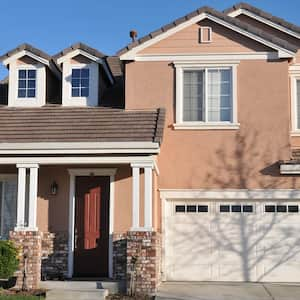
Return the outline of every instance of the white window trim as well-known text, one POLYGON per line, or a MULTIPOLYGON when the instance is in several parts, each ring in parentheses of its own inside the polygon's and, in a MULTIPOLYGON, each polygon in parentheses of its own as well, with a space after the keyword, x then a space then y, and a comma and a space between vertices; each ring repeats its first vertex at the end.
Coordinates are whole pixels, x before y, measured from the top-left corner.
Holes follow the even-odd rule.
POLYGON ((62 90, 63 98, 62 102, 63 106, 98 106, 99 90, 99 67, 98 63, 92 61, 88 64, 82 63, 73 64, 69 61, 63 63, 63 79, 62 90), (80 69, 85 68, 89 69, 89 97, 72 97, 72 81, 71 83, 72 75, 72 69, 76 68, 80 69))
POLYGON ((177 123, 173 124, 174 129, 193 130, 226 129, 239 129, 239 125, 237 115, 237 62, 233 62, 231 63, 211 63, 201 64, 193 63, 189 64, 185 63, 174 63, 176 70, 176 122, 177 123), (232 122, 193 122, 183 121, 183 72, 186 70, 199 70, 206 68, 232 68, 232 122))
POLYGON ((201 26, 200 29, 200 43, 204 44, 211 43, 212 41, 212 28, 207 26, 201 26), (208 30, 209 39, 208 40, 204 40, 203 37, 203 33, 205 29, 208 30))
POLYGON ((38 107, 42 106, 46 104, 46 72, 45 65, 38 63, 36 65, 24 64, 17 64, 16 62, 12 62, 10 66, 9 77, 9 89, 8 102, 8 106, 13 107, 38 107), (36 70, 36 80, 35 97, 18 97, 19 77, 19 70, 36 70))
POLYGON ((299 72, 292 74, 290 74, 291 86, 291 124, 292 128, 291 135, 294 136, 300 136, 300 128, 298 128, 298 125, 300 126, 298 123, 297 118, 297 80, 300 80, 300 69, 299 72))

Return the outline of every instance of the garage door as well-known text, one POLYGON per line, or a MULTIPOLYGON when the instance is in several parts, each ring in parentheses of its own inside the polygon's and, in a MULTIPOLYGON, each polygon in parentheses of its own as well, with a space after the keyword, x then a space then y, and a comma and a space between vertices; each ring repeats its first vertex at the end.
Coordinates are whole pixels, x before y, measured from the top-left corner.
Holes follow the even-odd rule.
POLYGON ((208 202, 198 201, 168 201, 165 217, 165 252, 164 263, 166 280, 183 281, 233 281, 300 282, 300 223, 299 202, 284 202, 270 201, 244 202, 228 201, 220 202, 212 201, 208 202))

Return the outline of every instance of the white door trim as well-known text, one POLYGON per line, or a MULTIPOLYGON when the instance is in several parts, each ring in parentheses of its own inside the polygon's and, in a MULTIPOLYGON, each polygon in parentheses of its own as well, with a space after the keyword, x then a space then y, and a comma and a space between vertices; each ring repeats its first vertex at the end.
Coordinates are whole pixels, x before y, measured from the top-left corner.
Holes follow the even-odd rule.
POLYGON ((101 168, 89 169, 84 168, 80 169, 68 169, 70 176, 69 204, 69 224, 68 247, 68 277, 72 279, 74 267, 74 236, 75 214, 75 184, 76 176, 88 176, 92 173, 96 176, 110 176, 110 183, 109 216, 109 260, 108 264, 109 266, 108 271, 110 279, 113 274, 113 245, 114 205, 114 186, 115 176, 117 169, 115 168, 101 168))

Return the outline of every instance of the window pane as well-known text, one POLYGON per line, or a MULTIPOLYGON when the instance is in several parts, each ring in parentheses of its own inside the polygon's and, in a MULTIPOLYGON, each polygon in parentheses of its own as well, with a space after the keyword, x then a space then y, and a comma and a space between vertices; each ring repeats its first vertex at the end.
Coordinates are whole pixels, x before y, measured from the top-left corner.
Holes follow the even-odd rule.
POLYGON ((265 212, 269 212, 270 213, 275 212, 275 205, 266 205, 265 208, 265 212))
POLYGON ((19 80, 19 88, 26 88, 26 80, 19 80))
POLYGON ((25 79, 26 77, 26 70, 19 70, 19 78, 25 79))
POLYGON ((35 79, 36 77, 36 70, 28 70, 28 78, 35 79))
POLYGON ((197 209, 196 205, 187 205, 187 212, 196 212, 197 210, 197 209))
POLYGON ((241 205, 232 205, 232 212, 241 212, 241 205))
POLYGON ((251 205, 243 205, 243 212, 250 213, 254 212, 253 211, 253 206, 251 205))
POLYGON ((80 85, 80 79, 72 79, 72 87, 79 87, 80 85))
POLYGON ((18 92, 18 97, 21 98, 25 98, 26 96, 26 90, 24 89, 19 89, 18 92))
POLYGON ((78 88, 72 88, 72 97, 79 97, 80 95, 80 89, 78 88))
POLYGON ((204 109, 204 70, 197 71, 184 71, 183 78, 184 76, 183 99, 183 121, 204 121, 204 115, 203 117, 204 109))
POLYGON ((277 212, 283 213, 287 212, 287 206, 285 205, 277 205, 277 212))
POLYGON ((35 89, 28 89, 27 94, 28 97, 33 98, 35 97, 35 89))
POLYGON ((220 212, 230 212, 230 206, 228 205, 220 205, 220 212))
POLYGON ((28 88, 35 88, 35 85, 36 81, 34 80, 28 80, 28 88))
POLYGON ((232 87, 231 80, 231 69, 208 69, 208 81, 207 85, 208 85, 207 97, 208 104, 207 102, 208 108, 208 121, 214 122, 225 121, 231 121, 232 117, 232 100, 231 91, 232 87))
POLYGON ((72 69, 72 78, 80 78, 80 69, 72 69))
POLYGON ((89 69, 81 69, 81 78, 89 78, 89 69))
POLYGON ((176 205, 175 207, 175 211, 178 212, 185 212, 185 205, 176 205))
POLYGON ((81 87, 89 87, 89 79, 81 79, 81 87))
POLYGON ((208 212, 208 205, 198 205, 198 212, 208 212))
POLYGON ((81 91, 81 96, 84 97, 88 97, 89 95, 89 88, 82 88, 81 91))
POLYGON ((289 205, 288 208, 288 212, 293 213, 298 213, 299 212, 299 208, 298 205, 289 205))

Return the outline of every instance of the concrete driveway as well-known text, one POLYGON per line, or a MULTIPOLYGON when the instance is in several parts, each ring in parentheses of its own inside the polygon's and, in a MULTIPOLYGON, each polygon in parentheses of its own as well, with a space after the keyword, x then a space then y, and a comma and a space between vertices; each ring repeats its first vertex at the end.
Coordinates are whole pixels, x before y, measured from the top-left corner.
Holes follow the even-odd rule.
POLYGON ((170 283, 167 282, 160 285, 156 298, 156 300, 175 300, 179 299, 190 300, 296 300, 300 299, 300 285, 297 284, 261 283, 198 283, 175 282, 170 283))

